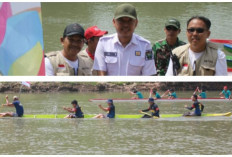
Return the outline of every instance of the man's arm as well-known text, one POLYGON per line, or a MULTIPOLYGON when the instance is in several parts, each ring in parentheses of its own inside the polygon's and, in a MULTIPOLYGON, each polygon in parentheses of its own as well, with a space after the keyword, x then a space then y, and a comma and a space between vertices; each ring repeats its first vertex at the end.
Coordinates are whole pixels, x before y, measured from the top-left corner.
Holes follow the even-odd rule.
POLYGON ((46 56, 45 58, 45 70, 46 76, 54 76, 54 72, 53 67, 50 61, 46 56))
POLYGON ((108 110, 108 108, 103 108, 101 104, 98 105, 101 110, 102 108, 102 110, 107 112, 108 110))
POLYGON ((96 51, 95 52, 95 56, 94 60, 93 69, 97 71, 98 76, 103 76, 107 74, 107 69, 105 60, 104 51, 104 43, 102 43, 101 38, 97 45, 96 51))
POLYGON ((149 109, 140 110, 143 112, 147 112, 151 109, 147 108, 149 109))
POLYGON ((71 108, 63 107, 63 109, 71 113, 75 112, 75 109, 71 108))
POLYGON ((153 53, 152 48, 150 44, 150 43, 146 45, 145 60, 145 64, 142 69, 142 75, 145 76, 153 76, 157 74, 155 63, 154 58, 154 51, 153 53))
POLYGON ((228 75, 227 68, 226 55, 220 50, 218 50, 218 58, 216 64, 216 69, 215 76, 226 76, 228 75))
POLYGON ((189 107, 186 105, 185 104, 185 108, 189 110, 192 110, 193 108, 193 106, 189 107))
POLYGON ((223 90, 220 94, 219 92, 219 96, 222 96, 223 94, 223 90))
POLYGON ((2 106, 5 106, 14 107, 14 104, 13 103, 9 103, 8 96, 7 94, 5 98, 6 100, 6 104, 2 104, 2 106))

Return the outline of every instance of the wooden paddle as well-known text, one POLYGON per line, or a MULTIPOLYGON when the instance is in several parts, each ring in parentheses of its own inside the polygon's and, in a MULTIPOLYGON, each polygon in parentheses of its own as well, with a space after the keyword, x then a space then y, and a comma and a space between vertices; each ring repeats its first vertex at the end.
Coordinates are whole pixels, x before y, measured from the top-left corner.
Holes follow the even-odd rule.
POLYGON ((149 116, 155 119, 158 119, 160 117, 154 116, 153 116, 150 114, 149 113, 140 111, 141 114, 144 114, 149 116))
POLYGON ((162 96, 161 94, 161 98, 166 96, 169 91, 169 88, 166 92, 165 90, 165 94, 164 92, 162 96))
POLYGON ((226 112, 228 113, 223 114, 223 116, 231 116, 232 114, 231 112, 226 112))

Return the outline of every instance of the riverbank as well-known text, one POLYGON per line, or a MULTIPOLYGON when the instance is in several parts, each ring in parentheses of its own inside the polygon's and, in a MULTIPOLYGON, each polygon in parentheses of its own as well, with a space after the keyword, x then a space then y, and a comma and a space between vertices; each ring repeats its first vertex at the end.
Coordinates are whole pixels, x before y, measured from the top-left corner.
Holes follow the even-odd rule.
MULTIPOLYGON (((147 91, 151 88, 156 88, 159 90, 164 91, 171 88, 175 89, 177 91, 192 91, 198 86, 200 87, 205 86, 208 91, 215 91, 222 90, 223 86, 227 85, 229 90, 230 89, 232 88, 232 83, 230 82, 216 82, 218 83, 210 82, 211 83, 205 82, 135 82, 110 82, 106 83, 96 82, 87 82, 83 83, 77 82, 31 82, 31 87, 29 88, 24 86, 21 90, 22 93, 33 93, 56 92, 112 92, 116 91, 119 92, 123 92, 128 91, 135 88, 140 91, 147 91)), ((3 82, 1 83, 0 84, 0 93, 15 93, 19 92, 21 86, 21 82, 3 82)))

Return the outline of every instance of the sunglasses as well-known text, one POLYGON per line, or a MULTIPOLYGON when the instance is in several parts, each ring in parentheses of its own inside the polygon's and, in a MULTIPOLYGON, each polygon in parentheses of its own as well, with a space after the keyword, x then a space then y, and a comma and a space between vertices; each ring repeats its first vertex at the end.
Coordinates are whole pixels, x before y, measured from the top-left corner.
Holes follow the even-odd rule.
POLYGON ((194 33, 196 31, 198 33, 202 33, 206 30, 203 28, 190 28, 186 30, 189 32, 187 33, 194 33))
POLYGON ((177 28, 168 26, 167 28, 166 26, 166 30, 171 31, 169 30, 177 31, 178 29, 177 28))

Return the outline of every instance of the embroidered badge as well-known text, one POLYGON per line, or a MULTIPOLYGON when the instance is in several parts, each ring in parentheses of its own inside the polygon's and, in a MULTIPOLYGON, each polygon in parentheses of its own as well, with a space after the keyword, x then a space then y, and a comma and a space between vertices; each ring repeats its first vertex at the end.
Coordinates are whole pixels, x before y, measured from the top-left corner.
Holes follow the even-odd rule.
POLYGON ((147 50, 145 54, 145 60, 152 60, 153 58, 152 50, 147 50))
POLYGON ((141 56, 141 51, 135 51, 135 56, 141 56))
POLYGON ((182 69, 185 70, 189 69, 188 68, 188 64, 183 64, 183 65, 182 69))
POLYGON ((66 66, 63 64, 58 64, 59 69, 60 68, 64 68, 66 66))
POLYGON ((104 56, 106 56, 117 57, 117 52, 104 52, 104 56))

